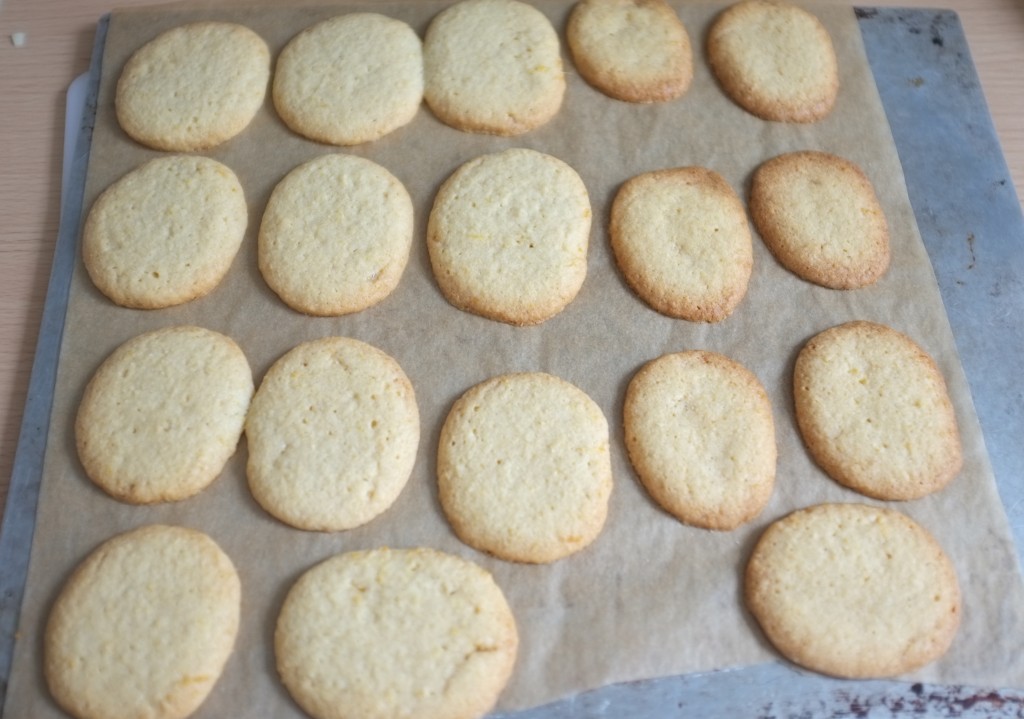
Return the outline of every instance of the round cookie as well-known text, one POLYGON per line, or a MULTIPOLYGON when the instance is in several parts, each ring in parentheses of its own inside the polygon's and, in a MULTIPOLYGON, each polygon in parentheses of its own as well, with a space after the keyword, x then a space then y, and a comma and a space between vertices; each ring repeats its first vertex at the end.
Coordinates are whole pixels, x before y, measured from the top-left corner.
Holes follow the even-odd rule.
POLYGON ((249 124, 263 103, 270 75, 270 54, 266 43, 253 31, 241 25, 223 22, 197 22, 171 29, 161 34, 136 51, 124 66, 115 90, 115 106, 118 122, 128 135, 140 143, 158 150, 187 152, 209 149, 241 133, 249 124))
POLYGON ((533 563, 550 563, 585 548, 598 536, 604 525, 612 486, 608 426, 602 411, 584 392, 565 381, 546 373, 521 373, 495 377, 471 388, 453 405, 441 430, 437 463, 439 494, 443 510, 459 538, 469 545, 506 560, 533 563))
POLYGON ((423 45, 425 78, 424 99, 441 122, 463 131, 509 136, 523 134, 548 122, 560 109, 566 88, 558 36, 550 22, 538 9, 517 0, 462 0, 437 14, 428 28, 423 45))
POLYGON ((607 95, 625 101, 643 103, 668 101, 682 96, 690 86, 693 77, 692 52, 688 33, 671 6, 663 0, 579 0, 571 12, 566 29, 567 40, 577 69, 586 81, 607 95))
POLYGON ((644 486, 659 505, 685 523, 709 529, 731 530, 757 516, 771 497, 776 471, 776 450, 774 424, 769 397, 757 377, 737 362, 714 352, 690 351, 662 356, 645 364, 634 376, 627 387, 624 405, 624 433, 629 458, 644 486))
POLYGON ((962 468, 962 451, 955 413, 943 378, 932 358, 911 339, 889 327, 865 321, 854 321, 828 329, 809 340, 797 356, 794 371, 795 411, 799 429, 812 458, 836 481, 865 495, 884 500, 911 500, 943 489, 962 468))
POLYGON ((267 283, 291 308, 314 316, 341 315, 359 311, 383 300, 397 287, 406 266, 412 245, 414 213, 411 199, 403 184, 386 169, 369 160, 340 154, 327 154, 307 162, 289 173, 274 189, 265 209, 258 238, 258 266, 267 283))
POLYGON ((413 468, 419 440, 419 414, 412 385, 396 361, 384 352, 361 341, 342 337, 329 337, 297 345, 271 366, 255 394, 245 426, 249 455, 247 470, 250 492, 266 511, 287 524, 304 530, 331 531, 350 529, 365 524, 389 508, 405 486, 413 468))
POLYGON ((516 325, 538 324, 560 312, 575 298, 585 280, 592 213, 586 188, 576 171, 557 158, 530 149, 512 149, 476 158, 460 166, 439 190, 429 217, 427 231, 428 249, 434 275, 446 299, 456 307, 492 319, 516 325))
POLYGON ((75 420, 75 436, 78 455, 88 477, 111 496, 126 503, 141 504, 183 500, 200 492, 215 480, 237 448, 254 387, 250 365, 238 345, 225 335, 200 327, 176 326, 144 333, 122 344, 101 364, 86 386, 75 420))
POLYGON ((727 182, 717 173, 699 166, 649 172, 632 178, 619 187, 611 209, 610 234, 615 260, 628 284, 651 307, 668 316, 699 322, 720 322, 730 315, 745 295, 753 265, 753 247, 746 214, 741 202, 727 182))
POLYGON ((407 23, 378 14, 362 12, 343 15, 319 22, 296 35, 282 50, 276 62, 273 86, 273 103, 283 121, 294 131, 313 140, 338 145, 353 145, 375 140, 409 123, 415 117, 423 98, 423 58, 421 40, 407 23))
POLYGON ((894 510, 858 504, 823 504, 795 512, 771 525, 760 538, 746 567, 744 593, 746 603, 771 643, 788 659, 813 671, 844 678, 880 678, 905 674, 937 659, 949 649, 962 616, 958 580, 950 560, 930 534, 911 519, 894 510))
POLYGON ((138 309, 155 309, 178 305, 206 295, 218 285, 229 270, 241 244, 248 222, 248 211, 243 189, 232 170, 211 158, 179 155, 154 159, 133 170, 106 189, 91 207, 83 227, 82 250, 85 268, 97 288, 118 305, 138 309))
POLYGON ((490 711, 513 671, 519 640, 514 618, 502 592, 489 573, 471 562, 429 548, 412 549, 359 551, 335 555, 304 573, 290 590, 280 611, 275 630, 275 658, 283 683, 300 706, 316 719, 386 719, 392 717, 416 717, 420 719, 474 719, 490 711))
POLYGON ((886 272, 890 259, 888 224, 871 182, 859 167, 844 158, 818 151, 799 151, 778 156, 763 163, 755 172, 751 183, 750 210, 755 226, 769 249, 781 264, 802 278, 828 288, 839 289, 855 289, 872 284, 886 272))
POLYGON ((64 586, 50 612, 43 643, 43 670, 52 695, 64 710, 80 719, 105 719, 130 716, 157 719, 179 719, 194 713, 213 689, 234 646, 240 615, 240 580, 231 561, 211 538, 199 531, 172 526, 150 525, 117 536, 103 543, 81 563, 64 586))
POLYGON ((746 110, 764 120, 807 123, 822 119, 830 113, 835 103, 839 86, 837 58, 828 31, 815 16, 797 6, 777 0, 745 0, 726 9, 712 24, 707 37, 707 55, 712 71, 729 97, 746 110))

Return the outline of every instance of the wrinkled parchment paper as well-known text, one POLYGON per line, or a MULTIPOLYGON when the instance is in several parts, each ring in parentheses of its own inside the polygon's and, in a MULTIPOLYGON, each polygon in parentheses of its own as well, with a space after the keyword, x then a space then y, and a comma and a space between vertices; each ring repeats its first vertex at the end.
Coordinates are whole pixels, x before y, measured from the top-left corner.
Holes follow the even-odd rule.
MULTIPOLYGON (((778 659, 741 604, 741 570, 756 538, 767 524, 794 509, 824 501, 869 501, 829 480, 809 459, 796 431, 790 389, 793 358, 810 335, 855 318, 884 322, 910 335, 936 358, 949 384, 963 435, 966 462, 961 475, 940 494, 896 505, 933 532, 956 564, 964 595, 964 622, 949 655, 907 679, 987 686, 1023 686, 1024 593, 1003 511, 928 257, 916 228, 895 148, 867 63, 851 8, 814 7, 832 35, 840 59, 841 92, 833 115, 814 125, 769 124, 744 112, 722 93, 708 70, 702 39, 719 6, 676 5, 695 47, 695 81, 678 101, 645 107, 611 100, 582 82, 566 54, 568 89, 562 111, 549 125, 516 139, 464 134, 439 123, 425 106, 411 124, 376 142, 347 149, 314 144, 288 131, 269 102, 245 133, 208 153, 237 171, 247 193, 251 225, 229 276, 213 294, 181 307, 150 312, 118 308, 94 290, 79 262, 72 285, 30 572, 6 711, 9 717, 61 715, 45 689, 39 648, 47 611, 74 566, 107 537, 152 521, 181 524, 209 532, 236 562, 243 584, 242 623, 235 653, 198 717, 301 715, 277 679, 272 650, 274 619, 288 587, 303 571, 334 553, 360 548, 427 545, 471 559, 489 569, 508 596, 521 630, 521 650, 514 676, 498 704, 503 710, 529 707, 607 683, 755 664, 778 659), (206 492, 181 503, 151 507, 123 506, 96 489, 84 475, 74 452, 73 419, 84 384, 117 345, 145 330, 191 322, 227 333, 244 348, 258 381, 272 362, 301 341, 328 335, 350 335, 380 347, 397 358, 415 385, 423 429, 417 465, 407 487, 390 510, 364 528, 333 534, 304 533, 277 522, 255 505, 245 485, 245 441, 220 478, 206 492), (698 164, 720 172, 745 200, 751 172, 766 158, 797 149, 823 149, 857 162, 874 182, 891 226, 892 268, 874 287, 850 292, 830 291, 800 280, 777 264, 755 234, 755 265, 747 296, 731 318, 710 326, 661 317, 632 295, 615 268, 605 231, 610 203, 619 184, 641 171, 698 164), (472 385, 498 373, 545 370, 578 385, 602 407, 610 423, 615 484, 606 530, 586 551, 548 566, 524 566, 493 559, 458 542, 445 520, 436 498, 434 467, 439 429, 452 402, 472 385), (446 303, 432 279, 424 241, 426 218, 439 184, 466 159, 510 147, 528 147, 553 154, 576 168, 589 189, 594 215, 587 279, 578 297, 564 312, 540 326, 518 329, 461 312, 446 303), (651 503, 629 466, 622 443, 621 412, 625 385, 641 364, 663 353, 696 348, 722 351, 757 374, 772 398, 779 452, 776 490, 763 514, 741 529, 721 534, 684 526, 651 503), (374 308, 343 318, 306 318, 287 308, 264 284, 256 265, 256 234, 263 208, 275 183, 304 160, 341 150, 380 162, 406 184, 416 204, 417 237, 410 262, 396 293, 374 308)), ((113 13, 106 50, 84 206, 110 183, 157 153, 136 145, 118 128, 113 112, 113 86, 129 54, 164 29, 195 19, 235 19, 264 36, 275 55, 296 32, 321 19, 352 10, 371 10, 405 20, 421 35, 444 4, 426 1, 261 7, 176 5, 113 13)), ((570 2, 540 2, 562 37, 570 2)))

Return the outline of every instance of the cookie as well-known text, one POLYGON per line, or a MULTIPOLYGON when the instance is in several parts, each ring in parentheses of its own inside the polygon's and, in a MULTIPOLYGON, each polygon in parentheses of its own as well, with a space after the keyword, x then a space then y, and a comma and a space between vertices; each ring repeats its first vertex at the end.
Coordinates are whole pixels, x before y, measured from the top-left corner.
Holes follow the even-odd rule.
POLYGON ((678 98, 688 90, 693 77, 692 50, 686 29, 670 5, 663 0, 580 0, 573 8, 566 27, 567 40, 575 64, 580 74, 587 82, 612 98, 639 103, 662 102, 678 98))
POLYGON ((304 30, 290 40, 278 56, 275 68, 272 94, 275 108, 282 119, 292 130, 310 139, 336 145, 353 145, 376 140, 411 122, 417 113, 423 97, 423 57, 420 39, 407 23, 378 14, 363 12, 346 14, 322 21, 304 30))
POLYGON ((277 668, 285 686, 304 711, 317 719, 384 719, 392 717, 416 717, 422 719, 474 719, 490 711, 513 671, 519 640, 514 617, 502 592, 489 573, 471 562, 428 548, 413 549, 380 549, 335 555, 304 573, 289 590, 278 617, 274 636, 277 668))
POLYGON ((321 531, 345 530, 365 524, 390 507, 406 484, 414 464, 419 440, 419 417, 413 387, 397 362, 383 351, 353 338, 327 337, 298 345, 274 363, 265 375, 253 399, 245 427, 249 455, 247 470, 249 487, 256 500, 269 514, 296 528, 321 531))
POLYGON ((247 127, 263 104, 270 75, 270 53, 264 39, 245 26, 226 22, 196 22, 174 28, 159 35, 136 51, 124 66, 115 89, 115 107, 117 120, 126 133, 139 143, 158 150, 187 152, 210 149, 236 136, 247 127))
POLYGON ((755 375, 735 361, 720 354, 704 351, 689 351, 662 356, 645 364, 630 381, 624 400, 624 433, 628 456, 640 480, 657 503, 681 521, 699 527, 718 530, 732 530, 757 516, 771 497, 776 471, 776 449, 774 424, 769 396, 755 375))
POLYGON ((237 448, 254 387, 251 369, 243 352, 231 338, 211 330, 190 326, 175 326, 145 333, 123 343, 100 365, 86 386, 75 420, 75 438, 78 456, 87 475, 94 483, 119 501, 136 504, 178 501, 199 493, 215 480, 237 448))
POLYGON ((382 166, 364 158, 330 153, 309 161, 289 173, 274 189, 265 210, 258 237, 258 264, 266 283, 293 309, 310 315, 327 316, 357 312, 380 302, 396 288, 407 264, 412 243, 414 211, 411 198, 402 183, 382 166))
POLYGON ((82 239, 83 262, 92 281, 103 294, 121 306, 138 309, 156 309, 182 304, 210 293, 224 279, 239 249, 249 220, 244 191, 236 175, 227 166, 206 157, 178 155, 154 159, 133 170, 106 189, 93 204, 84 223, 82 239))
POLYGON ((726 94, 745 110, 764 120, 806 123, 817 121, 829 115, 837 98, 839 86, 837 58, 829 33, 815 16, 799 7, 779 0, 745 0, 728 8, 714 20, 707 37, 707 56, 711 68, 726 94))
POLYGON ((831 289, 856 289, 873 284, 888 270, 890 255, 888 223, 870 180, 857 165, 841 157, 818 151, 799 151, 778 156, 760 165, 753 175, 750 194, 750 212, 756 228, 767 246, 780 263, 801 278, 831 289))
POLYGON ((79 565, 63 587, 50 612, 43 641, 43 671, 53 697, 64 710, 80 719, 105 719, 128 716, 173 719, 189 716, 204 702, 218 680, 234 646, 240 615, 240 580, 230 559, 205 533, 180 527, 150 525, 118 535, 99 546, 79 565))
POLYGON ((698 322, 719 322, 730 316, 745 295, 753 265, 753 248, 746 213, 741 202, 727 182, 718 173, 698 166, 649 172, 632 178, 620 186, 612 205, 609 230, 615 260, 629 286, 652 308, 667 316, 698 322))
POLYGON ((520 135, 547 123, 559 112, 566 88, 558 36, 551 23, 538 9, 517 0, 462 0, 438 14, 429 25, 423 44, 425 81, 424 98, 436 117, 446 124, 462 131, 508 136, 520 135))
POLYGON ((544 373, 521 373, 494 377, 469 389, 452 407, 441 430, 437 463, 439 494, 444 513, 462 542, 505 560, 532 563, 550 563, 585 548, 600 534, 605 522, 612 483, 607 422, 599 406, 580 389, 561 379, 544 373))
POLYGON ((910 338, 885 325, 863 321, 854 321, 828 329, 810 339, 797 355, 794 371, 795 412, 799 430, 813 459, 836 481, 867 496, 885 500, 911 500, 943 489, 962 468, 962 449, 954 410, 942 374, 930 356, 910 338))
POLYGON ((961 617, 961 600, 954 566, 933 537, 912 519, 894 510, 858 504, 826 504, 800 510, 772 524, 760 537, 746 567, 744 589, 746 604, 769 640, 788 660, 813 671, 844 678, 872 678, 891 677, 911 672, 941 657, 951 646, 961 617))
POLYGON ((576 297, 586 277, 588 249, 592 215, 588 193, 577 172, 559 159, 533 150, 513 149, 474 158, 457 169, 438 191, 428 220, 427 243, 433 273, 444 296, 453 306, 491 319, 515 325, 535 325, 557 315, 576 297))

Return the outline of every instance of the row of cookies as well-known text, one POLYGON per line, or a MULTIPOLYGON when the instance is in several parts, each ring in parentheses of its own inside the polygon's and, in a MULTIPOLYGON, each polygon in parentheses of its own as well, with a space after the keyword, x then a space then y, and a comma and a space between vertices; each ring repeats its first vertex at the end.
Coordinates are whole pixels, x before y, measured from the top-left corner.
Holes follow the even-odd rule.
MULTIPOLYGON (((436 15, 422 41, 406 23, 375 13, 351 13, 317 23, 291 38, 276 60, 271 88, 275 110, 290 128, 306 138, 337 145, 352 145, 375 140, 410 122, 424 101, 442 122, 465 131, 517 136, 546 123, 560 110, 566 87, 558 33, 543 13, 518 0, 462 0, 436 15)), ((140 48, 125 65, 116 89, 116 115, 125 132, 139 143, 162 151, 207 150, 242 132, 262 105, 271 76, 271 54, 264 40, 248 28, 234 23, 201 22, 170 29, 140 48)), ((708 60, 726 93, 750 112, 768 120, 810 122, 828 115, 838 92, 837 60, 827 31, 813 15, 793 5, 765 0, 745 0, 722 13, 708 32, 708 60)), ((681 96, 690 86, 693 59, 688 33, 672 8, 662 0, 582 0, 574 8, 565 29, 571 54, 583 78, 610 96, 633 102, 665 101, 681 96)))
MULTIPOLYGON (((593 211, 587 189, 574 169, 551 155, 518 148, 477 157, 461 165, 437 191, 425 231, 432 269, 442 293, 454 306, 496 320, 518 325, 537 324, 557 314, 575 298, 585 280, 593 211)), ((345 315, 379 303, 397 287, 408 262, 414 234, 414 203, 400 180, 372 160, 330 152, 296 167, 277 184, 265 207, 258 235, 258 266, 268 285, 293 309, 314 316, 345 315)), ((209 157, 175 154, 151 160, 106 188, 90 209, 83 230, 83 260, 94 285, 120 306, 151 309, 183 303, 212 291, 228 271, 245 235, 249 213, 242 187, 232 170, 209 157)), ((732 187, 717 173, 706 168, 690 167, 648 172, 625 181, 611 205, 609 231, 614 257, 628 284, 653 308, 667 315, 692 321, 717 322, 728 317, 745 295, 754 262, 746 209, 732 187)), ((851 289, 873 284, 889 267, 888 224, 868 177, 851 162, 825 152, 787 152, 762 164, 754 173, 748 206, 755 226, 774 255, 799 276, 826 287, 851 289)))

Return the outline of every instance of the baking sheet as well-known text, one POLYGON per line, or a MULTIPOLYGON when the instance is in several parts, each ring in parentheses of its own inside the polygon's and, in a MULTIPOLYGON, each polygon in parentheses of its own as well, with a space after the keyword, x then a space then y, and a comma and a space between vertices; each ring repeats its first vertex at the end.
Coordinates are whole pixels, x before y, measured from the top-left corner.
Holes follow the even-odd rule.
MULTIPOLYGON (((792 359, 802 340, 824 327, 855 317, 883 320, 912 335, 936 356, 949 379, 968 451, 965 471, 948 491, 901 507, 937 533, 958 566, 968 600, 964 627, 948 658, 913 677, 949 683, 1021 685, 1021 667, 1009 639, 1020 633, 1020 580, 994 483, 928 259, 916 229, 893 145, 864 56, 852 10, 815 8, 830 28, 843 61, 843 91, 835 117, 811 127, 766 124, 746 115, 722 96, 699 60, 694 88, 677 104, 640 108, 608 100, 571 75, 565 109, 550 126, 513 141, 465 135, 439 125, 424 107, 413 125, 371 146, 346 150, 381 162, 404 181, 416 201, 421 232, 435 188, 464 159, 506 147, 524 146, 551 152, 577 167, 590 189, 596 217, 588 279, 579 298, 563 314, 537 328, 513 329, 460 313, 445 304, 431 279, 424 246, 418 246, 398 292, 384 304, 357 317, 313 321, 289 311, 264 287, 255 266, 254 231, 273 182, 302 160, 333 149, 292 137, 269 110, 242 137, 211 154, 237 170, 246 186, 252 213, 248 239, 225 285, 211 296, 182 308, 145 314, 111 306, 75 269, 34 554, 22 630, 37 636, 47 605, 74 564, 107 535, 149 521, 171 521, 200 527, 218 539, 239 564, 247 594, 240 646, 202 715, 216 716, 270 706, 275 714, 298 712, 276 684, 267 645, 274 613, 290 581, 320 558, 348 548, 425 543, 472 558, 491 569, 510 596, 524 635, 522 659, 501 707, 524 707, 606 682, 757 663, 774 657, 738 604, 739 567, 761 527, 790 508, 828 499, 860 501, 813 468, 796 436, 786 387, 792 359), (338 535, 308 535, 275 523, 255 507, 244 486, 244 445, 218 484, 192 501, 160 508, 126 508, 91 488, 74 459, 70 420, 87 377, 113 347, 142 330, 179 322, 195 322, 233 334, 248 353, 258 378, 274 359, 300 340, 337 332, 371 341, 399 358, 417 388, 425 432, 416 473, 394 509, 365 529, 338 535), (830 150, 861 163, 875 182, 894 232, 894 267, 876 288, 841 294, 810 286, 787 274, 755 240, 755 271, 748 296, 732 319, 711 327, 662 318, 634 298, 613 268, 602 221, 618 183, 635 173, 672 165, 701 164, 720 171, 742 194, 750 171, 765 157, 804 146, 830 150), (433 445, 447 406, 468 386, 495 373, 543 368, 578 384, 601 404, 612 423, 616 486, 608 529, 589 551, 551 567, 522 567, 489 559, 457 543, 440 514, 432 486, 433 445), (772 392, 780 443, 779 487, 763 516, 744 530, 719 535, 683 527, 651 505, 637 485, 622 451, 618 419, 625 383, 640 364, 662 352, 695 347, 724 351, 750 367, 772 392)), ((109 95, 101 92, 85 206, 108 183, 155 153, 134 146, 111 124, 109 95)), ((159 31, 195 15, 167 12, 114 15, 104 63, 108 78, 134 48, 159 31)), ((40 688, 35 647, 19 643, 8 702, 9 716, 55 711, 40 688)), ((338 11, 335 6, 263 10, 245 20, 278 49, 295 30, 338 11)), ((440 4, 373 4, 372 9, 406 19, 421 33, 440 4)), ((697 49, 713 6, 679 7, 697 49)), ((540 6, 562 28, 567 4, 540 6)), ((200 15, 230 16, 221 9, 200 15)))

